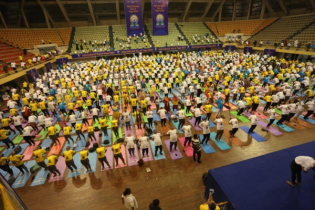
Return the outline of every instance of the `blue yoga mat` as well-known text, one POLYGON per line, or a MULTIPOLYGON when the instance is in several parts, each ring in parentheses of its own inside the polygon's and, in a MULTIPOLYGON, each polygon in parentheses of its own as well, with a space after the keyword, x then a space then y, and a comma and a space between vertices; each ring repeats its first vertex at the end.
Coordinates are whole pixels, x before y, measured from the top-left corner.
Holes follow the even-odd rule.
MULTIPOLYGON (((284 124, 280 125, 275 124, 279 121, 275 120, 273 123, 273 124, 282 129, 286 131, 287 132, 292 132, 296 129, 294 129, 284 124)), ((267 120, 270 121, 270 119, 267 120)))
POLYGON ((160 121, 160 119, 159 115, 158 115, 156 110, 153 110, 153 120, 156 121, 160 121))
POLYGON ((171 120, 173 124, 179 133, 184 133, 182 130, 178 129, 179 121, 179 120, 175 122, 174 120, 171 120))
POLYGON ((68 178, 74 177, 80 175, 81 173, 82 165, 80 161, 80 155, 81 154, 77 153, 73 156, 74 163, 76 166, 78 170, 78 172, 75 172, 71 173, 70 169, 69 171, 68 178))
POLYGON ((17 154, 19 154, 19 155, 23 154, 25 150, 29 145, 28 143, 24 143, 19 145, 21 148, 21 152, 17 154))
POLYGON ((10 135, 8 137, 12 142, 13 140, 19 133, 20 132, 16 131, 15 134, 11 131, 10 135))
POLYGON ((107 146, 112 144, 111 133, 112 135, 111 129, 107 129, 108 136, 104 136, 104 134, 102 134, 102 139, 100 139, 101 141, 102 146, 107 146), (104 140, 109 140, 109 144, 103 144, 104 140))
MULTIPOLYGON (((208 144, 201 144, 201 148, 203 149, 206 154, 210 154, 216 152, 215 149, 211 146, 209 142, 206 143, 208 144)), ((204 139, 203 138, 203 135, 200 135, 200 140, 204 139)))
MULTIPOLYGON (((265 141, 267 140, 255 132, 250 134, 249 135, 257 141, 260 142, 265 141)), ((241 129, 247 133, 248 133, 249 129, 249 127, 245 126, 240 127, 241 129)))
POLYGON ((162 147, 162 151, 163 155, 161 155, 159 149, 156 157, 155 154, 155 144, 153 140, 150 140, 150 144, 152 149, 152 153, 155 160, 159 160, 167 158, 165 156, 165 149, 164 151, 162 147))
POLYGON ((41 147, 49 147, 51 145, 52 141, 51 139, 46 139, 41 143, 41 147))
POLYGON ((3 150, 2 155, 3 153, 4 157, 8 157, 12 152, 14 149, 14 147, 13 149, 11 145, 10 148, 3 150))
MULTIPOLYGON (((24 175, 20 174, 15 181, 12 186, 13 188, 17 188, 24 187, 27 181, 31 175, 31 173, 27 174, 25 173, 24 175)), ((30 172, 30 168, 36 164, 36 161, 34 160, 30 160, 32 161, 27 161, 29 162, 24 163, 25 165, 28 169, 30 172)))
MULTIPOLYGON (((211 128, 216 126, 210 119, 209 122, 209 127, 211 128)), ((206 115, 202 115, 201 118, 201 120, 205 117, 206 117, 206 115)), ((201 121, 201 122, 202 122, 203 121, 201 121)))
MULTIPOLYGON (((13 174, 16 179, 19 175, 20 171, 17 167, 16 167, 12 166, 11 169, 13 170, 13 174)), ((8 181, 10 178, 10 177, 9 173, 5 172, 7 174, 4 175, 6 180, 8 181)), ((2 171, 1 173, 3 174, 2 171)))
POLYGON ((312 118, 304 119, 304 116, 299 116, 299 118, 314 125, 315 125, 315 120, 311 119, 312 118))
MULTIPOLYGON (((77 144, 75 148, 75 151, 78 152, 82 150, 84 147, 85 149, 85 145, 86 145, 88 133, 84 133, 85 138, 86 140, 82 139, 82 136, 80 141, 79 139, 76 143, 77 143, 77 144)), ((72 136, 76 138, 78 136, 72 136)))
MULTIPOLYGON (((74 144, 70 139, 70 143, 69 144, 66 140, 64 146, 61 152, 61 155, 65 150, 66 152, 66 149, 69 145, 70 149, 73 149, 74 148, 74 144)), ((73 136, 71 137, 75 140, 77 136, 73 136)), ((80 144, 80 140, 78 140, 78 144, 80 144)))
MULTIPOLYGON (((44 168, 41 168, 36 175, 32 182, 31 186, 36 186, 44 184, 47 178, 48 172, 49 174, 49 170, 45 170, 44 168)), ((45 161, 46 165, 47 163, 47 158, 45 161)))
POLYGON ((218 141, 215 140, 216 133, 212 132, 211 131, 210 136, 211 140, 222 150, 227 150, 232 148, 228 145, 221 139, 218 141))
MULTIPOLYGON (((97 154, 96 152, 92 152, 94 153, 89 153, 89 156, 88 156, 90 164, 92 171, 93 172, 97 171, 96 170, 97 154)), ((84 168, 84 174, 88 173, 87 172, 86 168, 83 166, 84 168)), ((90 171, 89 173, 91 173, 90 171)))

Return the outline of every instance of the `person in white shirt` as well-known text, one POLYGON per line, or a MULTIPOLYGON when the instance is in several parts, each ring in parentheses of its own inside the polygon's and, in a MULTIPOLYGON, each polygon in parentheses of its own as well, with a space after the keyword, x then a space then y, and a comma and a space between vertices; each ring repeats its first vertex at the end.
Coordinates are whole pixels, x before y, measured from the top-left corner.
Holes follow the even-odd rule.
POLYGON ((314 158, 307 156, 298 156, 291 162, 290 166, 291 170, 291 183, 290 181, 286 181, 287 183, 293 187, 295 187, 295 183, 296 184, 300 185, 301 181, 301 173, 302 171, 306 173, 307 173, 309 169, 311 169, 315 170, 315 162, 314 158), (297 177, 297 181, 296 179, 297 177))
POLYGON ((92 109, 93 119, 93 123, 97 122, 96 121, 96 120, 99 121, 98 115, 99 115, 100 110, 96 107, 92 109))
MULTIPOLYGON (((275 114, 276 114, 273 106, 270 106, 270 108, 267 112, 269 115, 269 122, 266 127, 266 129, 270 129, 269 128, 273 123, 275 120, 275 114)), ((263 129, 263 131, 267 131, 268 133, 268 130, 263 129)))
POLYGON ((237 115, 238 116, 239 116, 243 113, 245 109, 245 105, 243 101, 242 100, 238 100, 240 101, 237 101, 237 106, 239 109, 237 115))
POLYGON ((157 133, 157 131, 155 130, 153 135, 151 136, 151 140, 152 138, 155 144, 155 156, 157 156, 158 150, 160 151, 160 155, 163 155, 163 151, 161 137, 162 137, 161 133, 157 133))
POLYGON ((191 124, 190 126, 188 122, 180 129, 183 131, 184 131, 185 140, 184 145, 185 147, 188 142, 188 146, 190 146, 191 142, 192 135, 191 126, 191 124))
POLYGON ((122 201, 122 205, 123 203, 127 209, 128 210, 134 210, 138 209, 138 204, 136 199, 131 193, 131 192, 130 188, 126 188, 121 197, 122 201))
POLYGON ((307 100, 309 101, 304 104, 307 105, 307 113, 304 117, 305 120, 308 119, 308 118, 312 113, 314 117, 314 112, 315 104, 313 100, 312 102, 312 98, 310 98, 307 100))
POLYGON ((199 124, 201 120, 201 113, 200 109, 196 107, 197 108, 195 108, 191 111, 194 113, 195 121, 194 126, 199 126, 199 124))
POLYGON ((248 132, 248 134, 254 133, 254 129, 257 127, 257 123, 258 123, 257 117, 253 112, 252 110, 250 113, 251 114, 248 118, 250 121, 251 119, 251 126, 248 132))
POLYGON ((203 139, 201 143, 203 144, 205 143, 207 144, 209 140, 210 136, 210 132, 209 121, 205 118, 207 117, 203 117, 202 121, 203 120, 200 124, 199 122, 199 128, 200 126, 203 130, 203 139))
POLYGON ((53 119, 52 117, 47 115, 45 119, 45 123, 44 123, 46 128, 50 127, 52 125, 53 119))
POLYGON ((215 125, 216 123, 217 131, 215 139, 216 141, 220 141, 224 131, 223 122, 223 118, 222 120, 221 116, 216 116, 216 120, 215 118, 214 123, 215 125))
POLYGON ((28 146, 35 145, 35 143, 31 136, 31 134, 33 130, 32 125, 31 127, 29 123, 23 130, 23 137, 25 141, 30 145, 28 146))
POLYGON ((38 117, 38 124, 43 128, 41 129, 47 130, 45 126, 45 116, 41 113, 38 117))
POLYGON ((147 118, 148 122, 148 126, 151 128, 153 128, 153 112, 149 107, 146 113, 147 118))
POLYGON ((126 147, 129 153, 130 157, 135 157, 135 150, 134 146, 135 142, 134 144, 135 137, 133 136, 131 136, 130 132, 127 137, 125 137, 126 147))
POLYGON ((176 115, 179 116, 179 122, 178 129, 180 129, 184 126, 185 122, 185 112, 182 110, 178 110, 180 111, 177 111, 176 115))
POLYGON ((77 118, 75 114, 73 112, 70 116, 69 114, 69 119, 68 119, 72 126, 75 131, 75 126, 77 118))
POLYGON ((37 117, 36 116, 32 114, 33 115, 29 116, 28 121, 30 123, 30 127, 31 125, 32 127, 35 131, 38 131, 37 124, 36 126, 36 121, 37 117))
POLYGON ((296 121, 297 121, 297 119, 304 111, 304 102, 300 100, 302 99, 298 99, 298 102, 296 104, 297 108, 296 113, 293 119, 296 121))
POLYGON ((23 133, 23 129, 21 124, 21 120, 24 118, 21 116, 17 114, 19 113, 15 113, 15 117, 14 115, 13 118, 14 125, 17 131, 18 130, 20 133, 21 134, 23 133))
POLYGON ((278 107, 281 111, 282 112, 282 116, 280 120, 275 124, 279 125, 283 125, 281 124, 286 120, 287 120, 289 112, 289 108, 288 107, 285 103, 284 100, 281 105, 278 107))
POLYGON ((146 134, 141 134, 143 135, 139 138, 140 146, 142 150, 142 155, 143 159, 146 155, 146 157, 149 157, 148 152, 149 143, 147 142, 149 142, 149 138, 146 136, 144 135, 146 134))
POLYGON ((157 112, 160 116, 161 122, 161 126, 165 126, 166 124, 166 113, 167 111, 163 108, 165 107, 161 107, 157 112))
POLYGON ((232 117, 231 116, 229 123, 232 124, 232 130, 229 131, 230 135, 230 138, 233 138, 238 130, 239 128, 238 120, 236 118, 232 117))
POLYGON ((289 113, 289 114, 286 120, 286 121, 290 122, 291 118, 295 115, 297 106, 294 102, 293 99, 290 103, 289 105, 288 103, 289 113))
POLYGON ((177 143, 178 139, 177 134, 178 133, 176 129, 174 128, 175 129, 169 130, 166 134, 166 135, 170 135, 170 150, 171 152, 174 145, 174 150, 177 151, 177 143))

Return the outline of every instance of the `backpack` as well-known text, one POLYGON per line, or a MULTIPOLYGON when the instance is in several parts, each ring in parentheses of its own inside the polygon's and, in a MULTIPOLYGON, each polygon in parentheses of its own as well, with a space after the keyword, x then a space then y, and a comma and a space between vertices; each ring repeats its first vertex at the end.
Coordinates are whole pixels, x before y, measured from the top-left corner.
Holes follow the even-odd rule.
POLYGON ((96 148, 95 147, 91 147, 90 149, 89 147, 89 152, 91 153, 96 151, 96 148))
POLYGON ((108 140, 104 140, 103 143, 104 144, 106 145, 110 143, 110 141, 108 140))
POLYGON ((98 148, 99 144, 98 143, 94 143, 93 146, 94 148, 98 148))
POLYGON ((20 145, 16 146, 14 150, 16 153, 16 154, 20 153, 22 149, 20 145))
POLYGON ((85 147, 89 147, 90 146, 90 142, 86 142, 85 147))
POLYGON ((142 158, 140 159, 139 159, 138 163, 139 167, 142 167, 144 164, 144 162, 142 158))
POLYGON ((124 139, 123 138, 119 138, 118 140, 117 138, 117 143, 123 143, 124 141, 124 139))

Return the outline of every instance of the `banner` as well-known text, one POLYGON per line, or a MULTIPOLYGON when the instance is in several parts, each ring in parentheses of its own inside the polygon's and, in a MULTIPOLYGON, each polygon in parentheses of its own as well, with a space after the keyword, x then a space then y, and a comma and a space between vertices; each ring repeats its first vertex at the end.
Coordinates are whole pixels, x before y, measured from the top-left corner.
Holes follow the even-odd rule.
POLYGON ((264 51, 264 55, 274 56, 274 55, 276 51, 275 49, 265 49, 264 51))
POLYGON ((153 35, 168 35, 168 0, 151 0, 151 7, 152 19, 153 35))
POLYGON ((34 69, 32 69, 26 72, 26 73, 31 75, 35 82, 36 78, 40 77, 39 76, 37 71, 34 67, 34 69))
POLYGON ((45 65, 47 72, 50 72, 51 68, 52 70, 52 65, 49 61, 48 63, 45 63, 45 65))
POLYGON ((229 45, 225 46, 225 51, 234 51, 235 49, 235 45, 229 45))
POLYGON ((252 51, 252 47, 244 47, 244 54, 250 53, 251 55, 252 51))
POLYGON ((63 65, 63 64, 68 62, 68 58, 64 57, 66 58, 57 59, 57 64, 59 65, 63 65))
POLYGON ((124 6, 126 21, 127 32, 127 36, 136 36, 134 35, 140 36, 140 34, 144 35, 143 29, 143 25, 142 6, 142 1, 140 0, 124 0, 124 6))

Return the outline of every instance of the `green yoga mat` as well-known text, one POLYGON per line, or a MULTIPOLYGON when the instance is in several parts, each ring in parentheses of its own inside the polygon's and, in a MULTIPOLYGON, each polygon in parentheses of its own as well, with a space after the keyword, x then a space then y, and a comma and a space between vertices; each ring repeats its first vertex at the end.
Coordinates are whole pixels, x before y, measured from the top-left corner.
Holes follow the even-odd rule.
POLYGON ((280 109, 275 108, 275 112, 280 115, 282 114, 282 111, 278 110, 280 109))
POLYGON ((151 89, 149 83, 146 83, 146 86, 149 91, 151 89))
POLYGON ((239 116, 237 116, 237 111, 231 111, 231 114, 241 121, 241 122, 246 123, 246 122, 250 122, 251 121, 247 118, 241 115, 239 116))
POLYGON ((3 149, 4 151, 4 147, 0 147, 0 151, 1 153, 3 149))
POLYGON ((117 141, 118 138, 122 138, 122 131, 120 126, 118 130, 119 136, 117 139, 113 131, 111 132, 113 132, 112 135, 113 139, 113 143, 117 141))
POLYGON ((112 119, 112 116, 109 116, 109 119, 107 119, 107 125, 108 125, 107 129, 110 129, 112 125, 111 123, 112 119))
POLYGON ((186 112, 186 106, 183 110, 182 108, 183 112, 184 110, 185 116, 189 117, 190 116, 194 116, 190 111, 187 115, 186 112))
POLYGON ((148 123, 147 116, 146 117, 143 113, 143 118, 145 123, 148 123))
POLYGON ((56 134, 59 134, 61 130, 61 128, 59 124, 58 123, 54 125, 55 127, 56 128, 57 128, 56 134))
POLYGON ((14 144, 18 144, 22 142, 24 138, 22 137, 24 136, 19 135, 15 138, 14 138, 13 142, 14 144))
MULTIPOLYGON (((38 135, 41 135, 43 137, 34 139, 34 141, 42 140, 47 136, 48 132, 48 130, 46 130, 42 129, 38 135)), ((58 125, 59 127, 59 124, 58 125)))
POLYGON ((99 127, 97 128, 101 129, 101 127, 98 121, 95 122, 97 123, 93 123, 93 127, 99 127))

